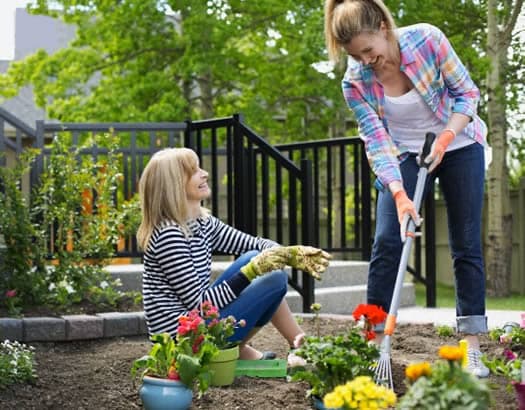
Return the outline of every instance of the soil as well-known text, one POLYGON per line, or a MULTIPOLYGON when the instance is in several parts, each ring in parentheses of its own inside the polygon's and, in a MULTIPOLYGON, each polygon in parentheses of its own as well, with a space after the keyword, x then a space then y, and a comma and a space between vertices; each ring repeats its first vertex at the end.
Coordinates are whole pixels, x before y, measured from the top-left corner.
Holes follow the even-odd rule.
MULTIPOLYGON (((130 375, 130 368, 133 360, 147 353, 151 345, 146 336, 99 340, 52 343, 31 343, 36 349, 36 363, 37 381, 30 385, 15 385, 0 391, 0 408, 5 410, 82 409, 97 409, 125 410, 141 408, 137 385, 133 385, 130 375)), ((238 377, 230 387, 211 387, 201 399, 194 397, 192 409, 225 410, 272 410, 277 409, 300 410, 312 409, 311 401, 304 396, 308 387, 306 383, 288 382, 284 379, 238 377)), ((404 393, 404 368, 408 363, 426 360, 432 361, 436 360, 438 347, 445 344, 457 344, 456 337, 439 338, 433 325, 399 325, 392 341, 392 354, 395 390, 399 395, 404 393)), ((266 326, 253 340, 253 346, 261 350, 273 350, 282 358, 286 358, 287 346, 284 340, 272 326, 266 326)), ((491 409, 506 410, 516 409, 515 393, 505 390, 506 380, 501 377, 491 375, 488 382, 493 386, 492 395, 493 401, 491 409)), ((321 323, 321 334, 332 334, 343 332, 349 324, 347 320, 322 318, 321 323)), ((482 338, 482 350, 491 357, 502 353, 501 346, 487 338, 482 338)), ((301 325, 307 333, 313 334, 315 330, 312 318, 300 318, 301 325)))

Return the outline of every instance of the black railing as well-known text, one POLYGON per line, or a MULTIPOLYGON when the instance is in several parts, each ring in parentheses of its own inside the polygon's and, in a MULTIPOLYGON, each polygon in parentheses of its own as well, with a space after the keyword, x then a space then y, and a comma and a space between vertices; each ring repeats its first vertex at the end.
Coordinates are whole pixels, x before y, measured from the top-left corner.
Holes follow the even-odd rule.
MULTIPOLYGON (((122 172, 124 176, 120 198, 129 199, 136 193, 138 180, 145 165, 153 153, 165 147, 185 146, 194 149, 200 158, 202 167, 208 171, 212 193, 211 199, 205 205, 216 215, 231 225, 255 235, 271 238, 283 244, 303 243, 321 247, 334 254, 337 259, 369 260, 372 241, 372 216, 373 202, 370 172, 361 140, 357 138, 340 138, 273 146, 248 127, 239 115, 209 120, 166 123, 116 123, 90 124, 37 122, 35 131, 0 108, 0 148, 18 153, 26 146, 33 146, 42 150, 31 172, 31 185, 38 183, 40 175, 47 163, 51 138, 67 134, 76 145, 96 133, 110 133, 118 136, 121 142, 118 150, 122 155, 122 172), (3 127, 6 121, 12 128, 6 132, 3 127)), ((435 279, 433 201, 431 197, 425 209, 425 268, 426 275, 422 275, 421 243, 416 243, 415 267, 408 270, 427 287, 427 306, 435 306, 435 279)), ((314 296, 314 284, 310 276, 292 271, 289 284, 303 296, 303 311, 308 311, 314 296)), ((134 237, 129 237, 117 256, 140 256, 134 237)), ((81 153, 96 158, 107 153, 105 149, 95 146, 81 153)))

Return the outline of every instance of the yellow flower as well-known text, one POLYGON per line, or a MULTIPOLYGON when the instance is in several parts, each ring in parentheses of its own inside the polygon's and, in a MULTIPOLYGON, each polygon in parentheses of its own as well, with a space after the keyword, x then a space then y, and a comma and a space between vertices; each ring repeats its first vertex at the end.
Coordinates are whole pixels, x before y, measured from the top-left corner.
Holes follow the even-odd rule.
POLYGON ((409 365, 405 370, 405 374, 407 378, 411 381, 416 381, 419 377, 424 376, 429 376, 431 373, 431 368, 429 363, 427 362, 420 362, 422 363, 417 363, 409 365))
POLYGON ((337 393, 335 391, 325 395, 323 402, 324 406, 327 408, 339 408, 343 406, 344 402, 343 398, 337 393))
POLYGON ((337 386, 332 392, 327 394, 324 398, 325 407, 332 408, 342 407, 346 409, 375 410, 384 409, 395 405, 397 398, 394 392, 386 387, 377 385, 369 376, 359 376, 343 385, 337 386))
POLYGON ((457 361, 461 362, 463 360, 464 354, 464 350, 457 346, 448 346, 446 345, 439 348, 439 356, 444 359, 451 361, 457 361))

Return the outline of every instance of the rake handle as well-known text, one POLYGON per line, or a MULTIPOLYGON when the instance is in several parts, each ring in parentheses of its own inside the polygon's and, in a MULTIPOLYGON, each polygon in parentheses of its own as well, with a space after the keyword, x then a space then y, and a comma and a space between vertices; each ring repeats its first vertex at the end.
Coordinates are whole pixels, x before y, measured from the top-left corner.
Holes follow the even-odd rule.
POLYGON ((393 314, 388 314, 386 319, 384 331, 384 334, 389 336, 393 335, 396 324, 397 316, 393 314))

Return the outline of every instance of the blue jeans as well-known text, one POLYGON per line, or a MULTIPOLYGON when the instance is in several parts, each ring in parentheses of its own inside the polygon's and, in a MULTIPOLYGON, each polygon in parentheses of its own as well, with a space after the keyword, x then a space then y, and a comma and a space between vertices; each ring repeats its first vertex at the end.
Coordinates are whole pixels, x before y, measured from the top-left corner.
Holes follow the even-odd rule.
MULTIPOLYGON (((250 330, 256 327, 262 327, 270 321, 286 294, 288 282, 288 276, 286 272, 282 270, 277 270, 263 275, 253 280, 241 293, 234 301, 220 310, 221 317, 226 317, 232 315, 238 320, 242 319, 246 320, 246 327, 235 329, 235 334, 229 339, 232 341, 241 341, 245 339, 250 330)), ((231 277, 239 272, 241 267, 247 264, 259 251, 249 251, 241 256, 232 263, 212 285, 212 287, 231 277)))
MULTIPOLYGON (((487 333, 487 319, 485 315, 485 279, 481 240, 481 219, 484 189, 484 149, 480 144, 474 143, 463 148, 446 153, 441 163, 428 178, 425 193, 427 193, 437 177, 445 200, 448 219, 449 241, 454 266, 456 297, 456 315, 458 331, 470 334, 487 333)), ((400 231, 395 204, 389 190, 385 189, 379 193, 377 202, 376 229, 369 270, 367 295, 368 303, 380 305, 387 311, 389 309, 403 245, 400 239, 400 231)), ((411 155, 400 164, 404 186, 409 197, 413 198, 419 168, 417 164, 415 155, 411 155)), ((377 331, 383 331, 380 326, 377 331)))

